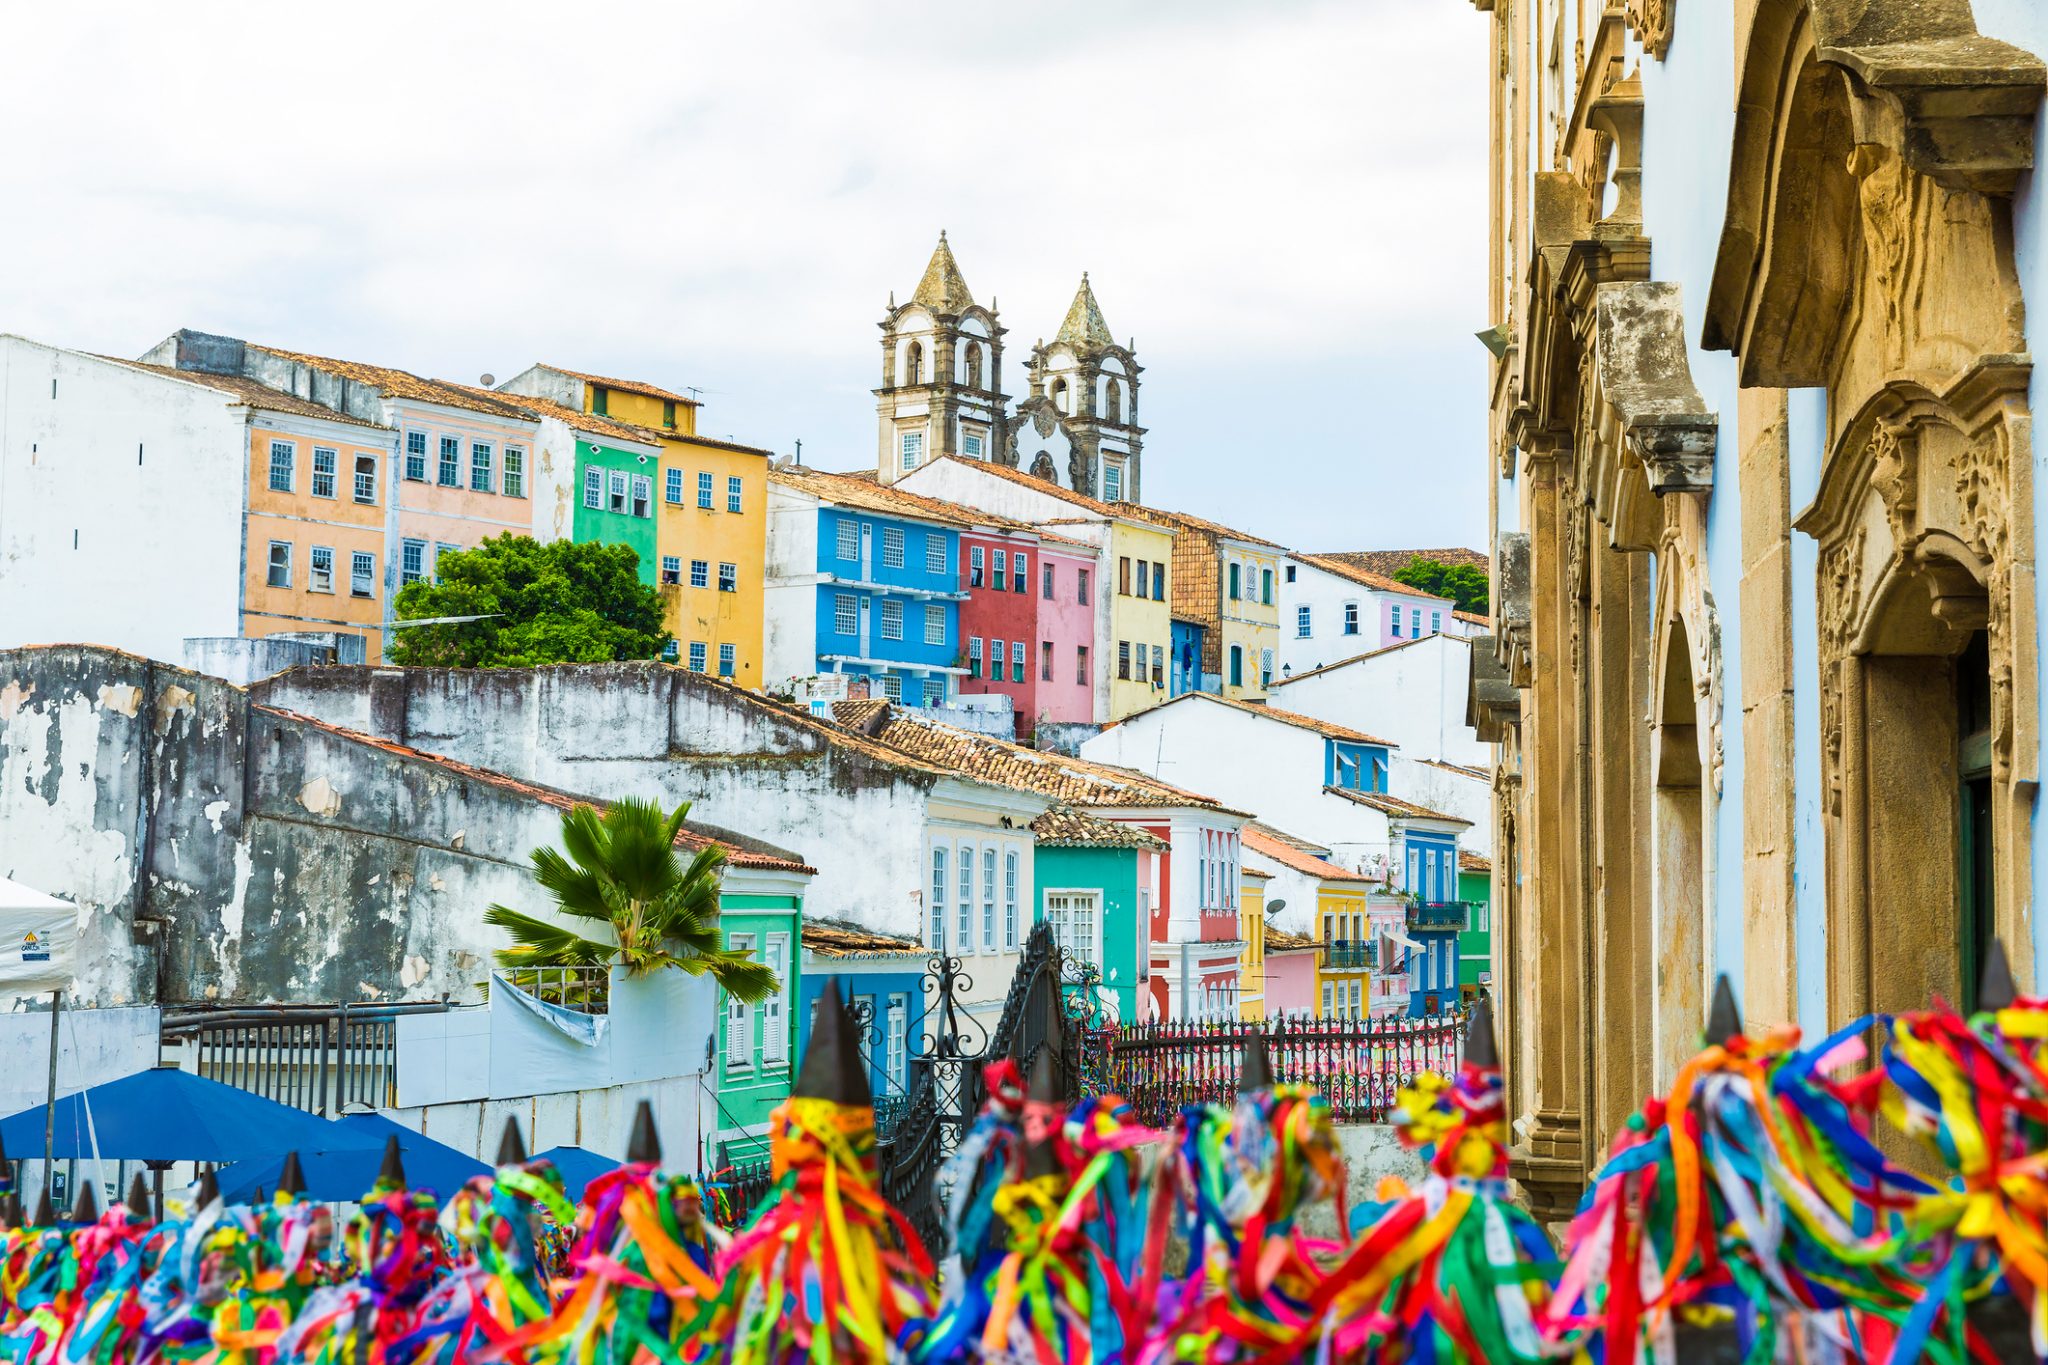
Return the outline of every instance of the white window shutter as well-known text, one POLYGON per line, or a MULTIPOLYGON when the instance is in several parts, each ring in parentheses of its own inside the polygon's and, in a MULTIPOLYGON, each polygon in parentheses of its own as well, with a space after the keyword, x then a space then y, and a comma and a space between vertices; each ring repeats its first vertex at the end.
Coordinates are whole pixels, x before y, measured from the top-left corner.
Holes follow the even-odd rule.
POLYGON ((766 964, 782 984, 763 1003, 764 1018, 762 1036, 764 1062, 777 1063, 787 1060, 787 996, 786 963, 788 938, 786 934, 771 934, 767 937, 766 964))

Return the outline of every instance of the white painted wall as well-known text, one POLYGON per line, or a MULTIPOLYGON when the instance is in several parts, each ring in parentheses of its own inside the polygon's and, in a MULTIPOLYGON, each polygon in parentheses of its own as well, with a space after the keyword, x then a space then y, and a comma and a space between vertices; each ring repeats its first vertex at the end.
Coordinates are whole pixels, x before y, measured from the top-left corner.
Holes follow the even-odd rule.
POLYGON ((819 498, 770 478, 768 488, 764 593, 765 631, 763 679, 772 684, 817 673, 817 613, 819 498))
POLYGON ((182 659, 185 636, 240 636, 247 432, 246 413, 224 392, 9 335, 0 335, 0 649, 29 643, 96 642, 167 661, 182 659))
POLYGON ((1416 594, 1398 594, 1375 589, 1294 558, 1283 559, 1279 575, 1280 635, 1278 668, 1298 673, 1332 664, 1407 638, 1409 609, 1421 609, 1425 632, 1433 612, 1440 614, 1447 629, 1454 624, 1449 601, 1416 594), (1387 633, 1388 607, 1397 602, 1404 608, 1403 635, 1397 639, 1387 633), (1344 609, 1347 603, 1356 603, 1359 617, 1357 634, 1344 634, 1344 609), (1298 607, 1310 607, 1311 633, 1306 639, 1299 635, 1298 607), (1288 581, 1290 568, 1294 581, 1288 581))
MULTIPOLYGON (((1271 705, 1360 730, 1398 744, 1402 755, 1411 759, 1434 758, 1479 767, 1491 766, 1491 750, 1465 722, 1471 644, 1463 638, 1447 634, 1431 636, 1320 672, 1281 681, 1270 694, 1271 705)), ((1423 801, 1397 782, 1393 791, 1412 800, 1423 801)))
POLYGON ((1470 828, 1459 833, 1458 844, 1461 851, 1475 852, 1490 859, 1493 855, 1492 832, 1491 778, 1409 759, 1397 751, 1393 761, 1393 787, 1404 799, 1472 822, 1470 828))

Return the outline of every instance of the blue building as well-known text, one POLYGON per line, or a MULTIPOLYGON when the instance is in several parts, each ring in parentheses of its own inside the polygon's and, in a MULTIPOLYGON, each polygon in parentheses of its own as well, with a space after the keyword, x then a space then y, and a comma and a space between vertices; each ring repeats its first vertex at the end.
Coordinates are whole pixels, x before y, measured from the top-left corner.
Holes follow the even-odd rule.
POLYGON ((876 1101, 878 1127, 886 1132, 900 1112, 911 1085, 913 1061, 923 1054, 926 950, 914 941, 877 934, 847 925, 815 921, 804 924, 799 1006, 797 1012, 798 1058, 808 1044, 816 1004, 827 979, 837 979, 843 995, 864 1023, 863 1047, 868 1057, 870 1085, 876 1101))
POLYGON ((1456 827, 1464 822, 1410 817, 1394 822, 1398 830, 1397 855, 1404 870, 1403 884, 1412 899, 1407 911, 1411 975, 1410 1016, 1433 1015, 1454 1007, 1459 999, 1459 934, 1467 927, 1468 907, 1459 897, 1457 836, 1456 827))
POLYGON ((960 604, 968 598, 960 579, 960 532, 970 523, 950 515, 946 504, 882 486, 868 478, 791 469, 771 475, 766 614, 769 683, 838 673, 870 679, 871 694, 915 706, 940 704, 957 692, 957 679, 966 674, 959 625, 960 604))
POLYGON ((1176 697, 1195 691, 1220 691, 1220 686, 1205 686, 1205 681, 1215 682, 1215 675, 1204 675, 1201 667, 1203 655, 1205 628, 1199 623, 1175 616, 1170 623, 1171 654, 1169 672, 1169 697, 1176 697))

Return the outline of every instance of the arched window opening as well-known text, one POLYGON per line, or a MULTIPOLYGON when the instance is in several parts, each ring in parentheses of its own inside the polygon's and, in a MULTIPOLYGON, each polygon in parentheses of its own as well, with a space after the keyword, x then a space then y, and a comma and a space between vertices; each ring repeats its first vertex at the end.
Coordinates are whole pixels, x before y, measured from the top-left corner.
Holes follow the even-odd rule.
POLYGON ((1697 702, 1688 633, 1682 619, 1669 622, 1657 698, 1653 707, 1652 770, 1652 945, 1660 989, 1653 1019, 1653 1068, 1656 1086, 1668 1086, 1694 1049, 1705 1004, 1704 797, 1697 702))
POLYGON ((1068 404, 1068 385, 1064 379, 1056 379, 1051 386, 1050 395, 1055 406, 1062 414, 1070 411, 1068 404))
POLYGON ((983 387, 982 378, 982 353, 978 343, 971 342, 966 346, 965 363, 965 379, 966 387, 972 390, 979 390, 983 387))
POLYGON ((1104 408, 1106 420, 1119 423, 1122 419, 1122 400, 1120 386, 1113 377, 1106 382, 1104 408))
POLYGON ((912 340, 909 345, 906 354, 906 381, 908 385, 915 386, 922 383, 923 365, 923 348, 918 341, 912 340))

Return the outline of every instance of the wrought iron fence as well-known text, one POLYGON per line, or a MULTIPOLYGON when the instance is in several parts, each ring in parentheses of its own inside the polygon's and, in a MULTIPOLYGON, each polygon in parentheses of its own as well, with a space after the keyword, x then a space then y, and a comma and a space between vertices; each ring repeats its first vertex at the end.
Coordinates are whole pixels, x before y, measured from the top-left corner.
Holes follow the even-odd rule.
POLYGON ((1469 927, 1470 901, 1417 902, 1408 908, 1407 921, 1411 928, 1433 930, 1452 930, 1463 932, 1469 927))
POLYGON ((370 1006, 326 1005, 212 1009, 196 1007, 166 1009, 161 1026, 161 1042, 189 1048, 197 1074, 315 1113, 332 1117, 352 1105, 390 1107, 396 1103, 397 1016, 446 1011, 445 1002, 370 1006))
POLYGON ((1323 964, 1325 970, 1362 970, 1375 968, 1377 964, 1377 944, 1338 939, 1327 942, 1324 949, 1323 964))
POLYGON ((1161 1023, 1124 1026, 1110 1038, 1109 1078, 1112 1089, 1130 1102, 1141 1121, 1163 1127, 1186 1105, 1228 1101, 1235 1095, 1245 1047, 1256 1032, 1264 1038, 1275 1079, 1285 1084, 1310 1084, 1326 1095, 1337 1122, 1383 1122, 1400 1087, 1424 1071, 1454 1072, 1463 1054, 1464 1012, 1458 1011, 1423 1019, 1390 1018, 1357 1020, 1315 1018, 1221 1023, 1161 1023))

